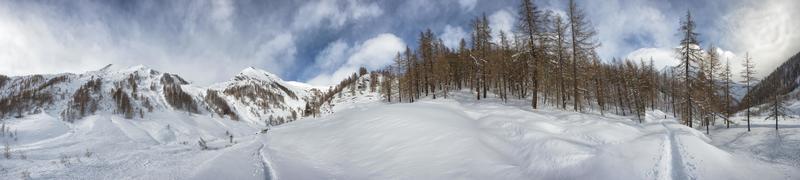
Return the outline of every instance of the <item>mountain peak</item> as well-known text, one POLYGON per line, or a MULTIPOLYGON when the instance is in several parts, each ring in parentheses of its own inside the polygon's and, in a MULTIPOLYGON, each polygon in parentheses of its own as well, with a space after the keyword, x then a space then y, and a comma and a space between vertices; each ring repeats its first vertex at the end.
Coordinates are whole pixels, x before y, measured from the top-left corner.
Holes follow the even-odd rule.
POLYGON ((130 70, 135 70, 133 71, 142 70, 150 69, 150 68, 144 65, 140 64, 139 65, 135 65, 128 68, 130 70))
POLYGON ((102 68, 92 72, 111 73, 131 73, 135 72, 148 73, 157 73, 157 71, 155 71, 151 68, 147 66, 141 64, 127 67, 117 66, 113 64, 108 64, 102 68))
POLYGON ((140 64, 138 65, 131 66, 124 68, 126 67, 119 67, 119 69, 117 69, 112 73, 130 74, 135 73, 141 75, 155 75, 160 74, 160 72, 155 70, 154 69, 150 67, 145 65, 140 64))
POLYGON ((244 69, 236 76, 236 79, 245 78, 252 78, 262 80, 281 81, 280 77, 274 74, 267 71, 261 69, 255 68, 251 66, 244 69))

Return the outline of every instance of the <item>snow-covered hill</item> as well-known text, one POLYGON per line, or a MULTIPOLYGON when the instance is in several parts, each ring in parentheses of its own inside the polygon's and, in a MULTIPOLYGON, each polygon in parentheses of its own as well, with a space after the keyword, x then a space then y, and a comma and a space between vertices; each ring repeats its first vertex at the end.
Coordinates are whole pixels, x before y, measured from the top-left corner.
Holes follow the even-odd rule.
MULTIPOLYGON (((750 92, 747 92, 746 96, 752 97, 754 103, 750 106, 756 106, 767 102, 769 98, 776 92, 783 94, 788 94, 793 99, 800 99, 800 83, 800 52, 799 52, 788 59, 772 72, 770 74, 754 85, 750 92)), ((739 108, 744 109, 744 106, 739 108)))
MULTIPOLYGON (((732 98, 734 98, 735 103, 738 104, 747 93, 747 89, 745 85, 744 84, 733 82, 730 87, 731 88, 730 91, 732 98)), ((720 85, 720 87, 725 87, 722 85, 720 85)), ((723 92, 720 92, 720 94, 723 94, 723 92)))
POLYGON ((212 85, 208 90, 204 96, 209 97, 210 92, 224 98, 234 115, 249 122, 275 125, 298 119, 301 116, 306 104, 315 93, 319 93, 318 89, 313 88, 295 83, 288 83, 284 81, 277 76, 268 72, 250 67, 243 70, 231 80, 223 83, 212 85))

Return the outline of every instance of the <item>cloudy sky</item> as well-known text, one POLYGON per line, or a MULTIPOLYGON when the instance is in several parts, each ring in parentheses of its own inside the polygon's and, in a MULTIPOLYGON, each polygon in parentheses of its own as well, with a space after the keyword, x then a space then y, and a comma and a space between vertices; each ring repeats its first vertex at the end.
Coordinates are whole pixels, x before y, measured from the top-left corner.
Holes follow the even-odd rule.
MULTIPOLYGON (((455 46, 460 38, 468 38, 470 20, 484 13, 488 16, 493 30, 512 32, 517 17, 516 8, 518 1, 472 0, 417 0, 395 1, 331 0, 172 0, 168 1, 92 0, 51 1, 25 0, 0 0, 0 74, 21 75, 37 73, 82 72, 98 69, 109 63, 124 67, 141 64, 160 70, 179 74, 201 86, 229 79, 239 71, 249 66, 264 69, 278 74, 285 79, 320 85, 335 83, 361 66, 376 69, 389 64, 395 53, 409 46, 415 46, 419 31, 429 28, 440 36, 448 46, 455 46)), ((800 51, 800 1, 794 0, 673 0, 578 0, 579 6, 583 7, 599 33, 597 38, 603 44, 598 50, 602 58, 654 58, 659 66, 676 65, 671 48, 677 46, 680 38, 677 33, 679 19, 689 10, 695 15, 703 46, 714 44, 722 50, 737 70, 745 51, 753 56, 760 74, 767 74, 785 60, 800 51)), ((566 0, 536 0, 542 9, 564 12, 566 0)))

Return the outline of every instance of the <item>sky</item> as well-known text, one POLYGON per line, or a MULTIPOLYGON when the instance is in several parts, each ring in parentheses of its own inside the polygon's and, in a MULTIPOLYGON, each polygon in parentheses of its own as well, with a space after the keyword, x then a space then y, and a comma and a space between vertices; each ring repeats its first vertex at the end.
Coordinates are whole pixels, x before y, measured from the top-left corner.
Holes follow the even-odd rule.
MULTIPOLYGON (((198 85, 208 85, 230 79, 241 70, 251 66, 272 72, 287 80, 323 85, 334 84, 362 66, 372 70, 381 68, 391 63, 396 53, 408 46, 416 47, 419 32, 429 28, 450 47, 456 47, 460 38, 469 39, 470 20, 485 13, 494 32, 515 32, 518 0, 407 0, 403 1, 327 0, 74 0, 0 0, 0 74, 15 76, 19 75, 68 72, 77 73, 99 69, 109 64, 121 67, 143 65, 162 71, 176 73, 198 85)), ((800 50, 800 1, 794 0, 601 0, 577 0, 579 7, 583 8, 598 33, 597 40, 602 44, 597 50, 602 59, 609 61, 613 58, 654 59, 658 67, 678 64, 673 51, 681 38, 678 34, 679 20, 690 10, 696 19, 703 48, 714 44, 737 73, 741 68, 742 57, 748 52, 754 59, 759 76, 764 76, 800 50)), ((567 4, 566 0, 533 0, 540 8, 562 14, 567 4)))

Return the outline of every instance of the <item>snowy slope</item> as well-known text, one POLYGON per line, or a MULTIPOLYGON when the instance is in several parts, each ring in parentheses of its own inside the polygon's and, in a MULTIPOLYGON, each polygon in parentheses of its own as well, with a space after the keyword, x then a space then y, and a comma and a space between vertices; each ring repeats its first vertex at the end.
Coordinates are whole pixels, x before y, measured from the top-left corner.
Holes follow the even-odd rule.
POLYGON ((267 150, 277 177, 281 179, 757 179, 790 179, 800 177, 798 169, 785 169, 779 172, 769 172, 770 165, 748 159, 739 158, 709 144, 710 140, 700 132, 678 124, 672 119, 663 119, 662 114, 652 114, 648 123, 638 124, 625 117, 607 117, 554 110, 528 110, 524 100, 510 106, 491 100, 475 103, 468 94, 462 93, 454 100, 425 100, 420 103, 358 107, 338 112, 329 117, 294 122, 272 130, 267 137, 267 150))
MULTIPOLYGON (((382 104, 383 99, 380 94, 381 88, 380 86, 376 86, 374 92, 369 89, 370 82, 369 73, 358 78, 351 86, 344 88, 341 92, 334 94, 332 100, 331 98, 330 103, 326 104, 321 107, 321 111, 324 113, 334 113, 343 110, 356 108, 375 105, 376 104, 382 104)), ((380 80, 380 74, 378 79, 380 80)))
MULTIPOLYGON (((747 94, 747 89, 744 84, 738 83, 732 83, 730 92, 732 97, 733 97, 735 102, 737 102, 741 101, 743 97, 747 94)), ((720 92, 720 94, 724 94, 724 92, 720 92)), ((719 87, 723 87, 725 86, 721 86, 719 87)))
MULTIPOLYGON (((67 104, 58 98, 38 112, 32 110, 22 117, 7 116, 1 123, 0 140, 9 147, 10 158, 0 160, 0 177, 30 177, 36 179, 388 179, 797 179, 800 175, 800 164, 795 163, 800 157, 796 147, 800 139, 792 124, 775 137, 767 128, 756 129, 750 134, 741 134, 741 124, 729 130, 714 130, 710 138, 698 131, 679 124, 670 116, 658 111, 648 113, 642 125, 628 117, 579 113, 553 109, 530 110, 528 100, 511 100, 507 103, 491 98, 475 101, 469 91, 455 92, 446 99, 421 99, 415 103, 389 104, 382 102, 379 93, 368 90, 369 78, 362 76, 351 86, 334 95, 321 117, 284 122, 264 133, 264 117, 288 115, 306 102, 305 98, 317 92, 306 85, 282 81, 274 74, 248 67, 231 80, 208 87, 197 87, 166 73, 157 73, 145 67, 133 67, 120 70, 105 69, 78 75, 68 75, 70 80, 46 86, 42 92, 70 95, 94 77, 105 77, 97 98, 104 108, 73 122, 63 121, 59 114, 67 104), (129 119, 114 111, 115 102, 107 94, 132 74, 151 74, 137 79, 138 101, 134 101, 134 108, 143 108, 141 98, 152 98, 157 108, 141 117, 129 119), (198 107, 197 113, 183 110, 168 102, 169 97, 163 90, 165 76, 171 77, 198 107), (209 93, 216 93, 221 101, 209 101, 209 93), (209 144, 206 151, 198 145, 201 139, 209 144), (222 107, 229 107, 229 114, 220 114, 222 107), (239 119, 234 121, 230 113, 239 119)), ((30 87, 39 87, 58 75, 49 75, 30 87)), ((4 85, 5 90, 20 89, 23 83, 15 87, 4 85)), ((13 81, 25 81, 23 77, 12 77, 13 81)), ((121 86, 131 91, 133 87, 121 86)))
POLYGON ((720 126, 712 130, 710 137, 713 138, 712 144, 729 152, 734 155, 753 159, 753 161, 758 161, 767 162, 773 165, 773 171, 788 171, 800 169, 800 119, 795 118, 785 119, 779 121, 780 130, 775 131, 775 121, 771 119, 765 120, 763 116, 755 116, 751 118, 751 132, 747 132, 746 122, 744 117, 738 117, 734 119, 735 124, 730 128, 720 126))
POLYGON ((132 110, 130 114, 134 113, 138 115, 140 111, 156 111, 171 110, 170 105, 167 104, 163 90, 165 86, 174 85, 181 86, 189 84, 177 75, 159 72, 144 66, 136 66, 125 68, 115 69, 111 64, 99 70, 86 72, 82 74, 73 74, 69 73, 50 75, 35 75, 10 77, 10 81, 1 87, 0 101, 7 103, 5 107, 0 108, 0 118, 6 118, 10 116, 23 116, 27 114, 36 114, 43 112, 69 121, 81 118, 99 112, 114 112, 122 114, 120 104, 129 104, 132 110), (124 97, 126 103, 120 103, 124 97), (122 92, 115 96, 116 91, 122 92))
MULTIPOLYGON (((746 96, 753 98, 753 105, 757 105, 767 103, 769 97, 773 96, 775 92, 786 94, 792 99, 798 100, 800 96, 798 89, 800 86, 800 52, 789 58, 768 75, 764 77, 758 82, 756 82, 750 91, 746 92, 746 96)), ((742 109, 745 107, 740 107, 738 108, 742 109)))
POLYGON ((295 120, 301 116, 306 104, 312 96, 320 91, 315 87, 295 82, 290 83, 282 80, 278 76, 263 70, 248 67, 243 70, 231 80, 221 83, 213 85, 207 89, 220 92, 239 117, 249 122, 259 124, 266 125, 269 120, 277 121, 278 118, 285 119, 280 122, 274 122, 272 125, 282 124, 291 120, 295 120))

